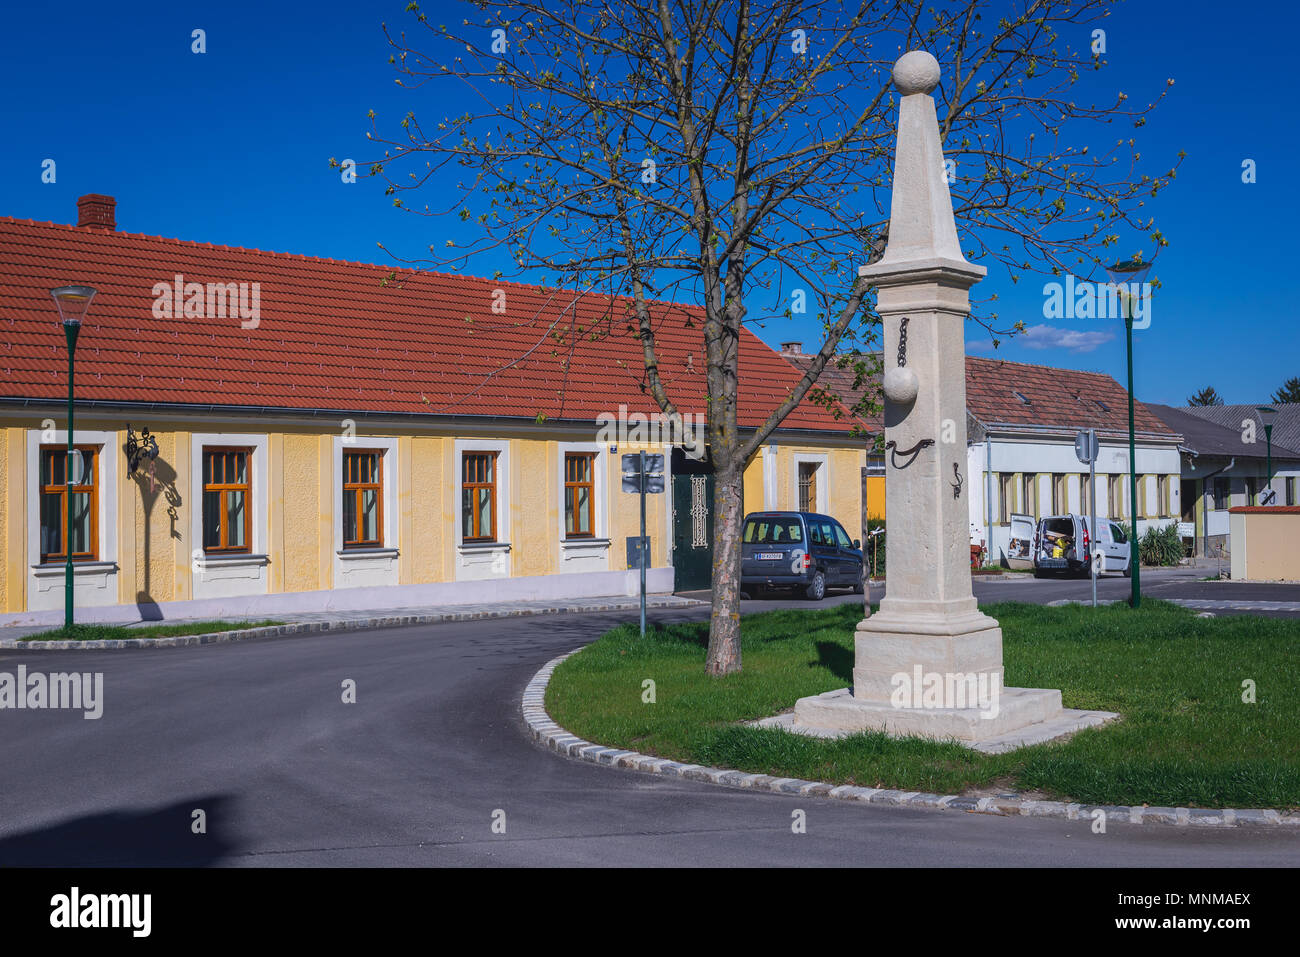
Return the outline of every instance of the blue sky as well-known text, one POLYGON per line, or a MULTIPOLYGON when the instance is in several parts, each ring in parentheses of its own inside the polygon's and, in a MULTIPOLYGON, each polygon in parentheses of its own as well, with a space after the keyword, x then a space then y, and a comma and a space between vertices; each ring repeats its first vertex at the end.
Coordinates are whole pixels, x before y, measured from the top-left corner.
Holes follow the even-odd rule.
MULTIPOLYGON (((117 196, 119 230, 369 262, 391 262, 377 244, 414 258, 446 233, 439 223, 395 210, 377 183, 342 184, 328 158, 368 158, 366 112, 373 108, 391 131, 407 108, 431 114, 438 105, 396 86, 381 25, 410 26, 404 2, 325 2, 308 5, 252 3, 12 6, 0 18, 0 81, 5 92, 0 115, 6 148, 0 151, 0 216, 74 222, 76 197, 93 191, 117 196), (191 30, 206 30, 207 53, 191 54, 191 30), (57 161, 57 182, 41 183, 42 160, 57 161)), ((1107 21, 1108 65, 1100 80, 1145 103, 1173 76, 1177 82, 1140 135, 1143 153, 1160 172, 1186 151, 1176 182, 1155 201, 1154 212, 1172 245, 1161 252, 1151 327, 1135 333, 1138 398, 1178 405, 1202 385, 1213 385, 1228 402, 1262 402, 1286 378, 1300 375, 1300 334, 1292 290, 1296 249, 1298 128, 1291 75, 1298 13, 1282 0, 1237 9, 1204 0, 1129 0, 1107 21), (1257 163, 1257 183, 1242 183, 1242 160, 1257 163)), ((976 292, 998 294, 1000 317, 1042 327, 993 351, 979 326, 967 325, 968 350, 977 354, 1124 375, 1123 327, 1118 321, 1042 319, 1044 278, 1027 277, 1015 286, 996 268, 976 292)), ((770 343, 818 338, 811 320, 769 321, 758 333, 770 343)), ((472 272, 489 275, 496 263, 485 261, 472 272)))

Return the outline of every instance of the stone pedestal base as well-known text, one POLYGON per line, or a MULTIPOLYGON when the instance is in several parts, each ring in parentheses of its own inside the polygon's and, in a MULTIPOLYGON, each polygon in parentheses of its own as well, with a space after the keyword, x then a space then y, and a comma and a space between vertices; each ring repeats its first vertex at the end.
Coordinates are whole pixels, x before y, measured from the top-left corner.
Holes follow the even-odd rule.
POLYGON ((1058 690, 1007 688, 1000 693, 998 717, 981 717, 980 709, 898 709, 855 699, 848 688, 798 700, 794 712, 752 722, 756 726, 781 728, 794 733, 833 738, 868 731, 882 731, 897 737, 917 736, 939 740, 953 740, 982 753, 998 753, 1065 737, 1086 728, 1099 726, 1119 718, 1117 713, 1062 708, 1058 690))
POLYGON ((1001 630, 996 621, 976 611, 974 599, 953 603, 894 603, 895 607, 861 622, 856 629, 854 687, 798 700, 793 713, 757 722, 762 726, 778 726, 794 732, 822 736, 840 736, 867 731, 882 731, 892 736, 952 740, 982 751, 994 753, 1058 738, 1118 718, 1118 714, 1063 709, 1060 690, 1003 687, 1001 630))
MULTIPOLYGON (((976 610, 974 599, 946 603, 891 602, 886 598, 879 613, 858 623, 855 639, 854 698, 885 705, 895 703, 900 674, 911 680, 919 668, 921 679, 934 675, 944 682, 974 677, 979 687, 1003 689, 1002 633, 997 621, 976 610)), ((947 702, 951 708, 973 705, 975 700, 947 702)))

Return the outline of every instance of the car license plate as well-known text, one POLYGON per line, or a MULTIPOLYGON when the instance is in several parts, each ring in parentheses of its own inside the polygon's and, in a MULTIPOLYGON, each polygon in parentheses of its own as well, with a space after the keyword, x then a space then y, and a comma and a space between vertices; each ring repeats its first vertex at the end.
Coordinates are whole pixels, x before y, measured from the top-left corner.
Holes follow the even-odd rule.
POLYGON ((756 560, 779 560, 784 557, 783 553, 758 553, 754 556, 756 560))

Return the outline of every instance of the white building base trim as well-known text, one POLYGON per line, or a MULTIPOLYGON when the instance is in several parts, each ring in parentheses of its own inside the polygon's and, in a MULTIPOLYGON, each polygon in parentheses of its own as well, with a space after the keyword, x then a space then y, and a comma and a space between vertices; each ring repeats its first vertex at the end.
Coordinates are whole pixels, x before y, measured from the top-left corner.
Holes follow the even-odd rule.
MULTIPOLYGON (((254 616, 276 618, 316 612, 363 611, 483 604, 507 604, 513 601, 530 601, 633 596, 639 593, 639 576, 636 570, 567 574, 391 586, 348 588, 320 591, 220 597, 152 604, 143 609, 134 603, 76 609, 77 622, 130 623, 142 620, 215 619, 254 616)), ((0 615, 0 628, 12 625, 61 625, 63 618, 62 603, 56 610, 23 612, 0 615)), ((647 570, 647 593, 666 594, 673 591, 673 568, 665 567, 647 570)))

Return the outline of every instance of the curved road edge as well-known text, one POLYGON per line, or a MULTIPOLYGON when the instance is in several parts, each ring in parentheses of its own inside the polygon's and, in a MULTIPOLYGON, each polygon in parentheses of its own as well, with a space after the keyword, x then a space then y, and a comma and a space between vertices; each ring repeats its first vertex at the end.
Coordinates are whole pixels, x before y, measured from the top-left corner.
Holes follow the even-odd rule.
POLYGON ((1205 827, 1300 827, 1300 813, 1284 813, 1270 809, 1222 809, 1108 806, 1033 800, 1014 795, 976 797, 869 788, 789 778, 681 763, 636 752, 599 745, 575 736, 552 720, 544 706, 545 692, 556 666, 582 648, 551 659, 531 678, 522 695, 521 710, 531 738, 547 749, 585 762, 736 788, 914 808, 958 810, 1000 816, 1054 817, 1075 820, 1092 818, 1097 810, 1104 812, 1105 820, 1133 824, 1205 827))

